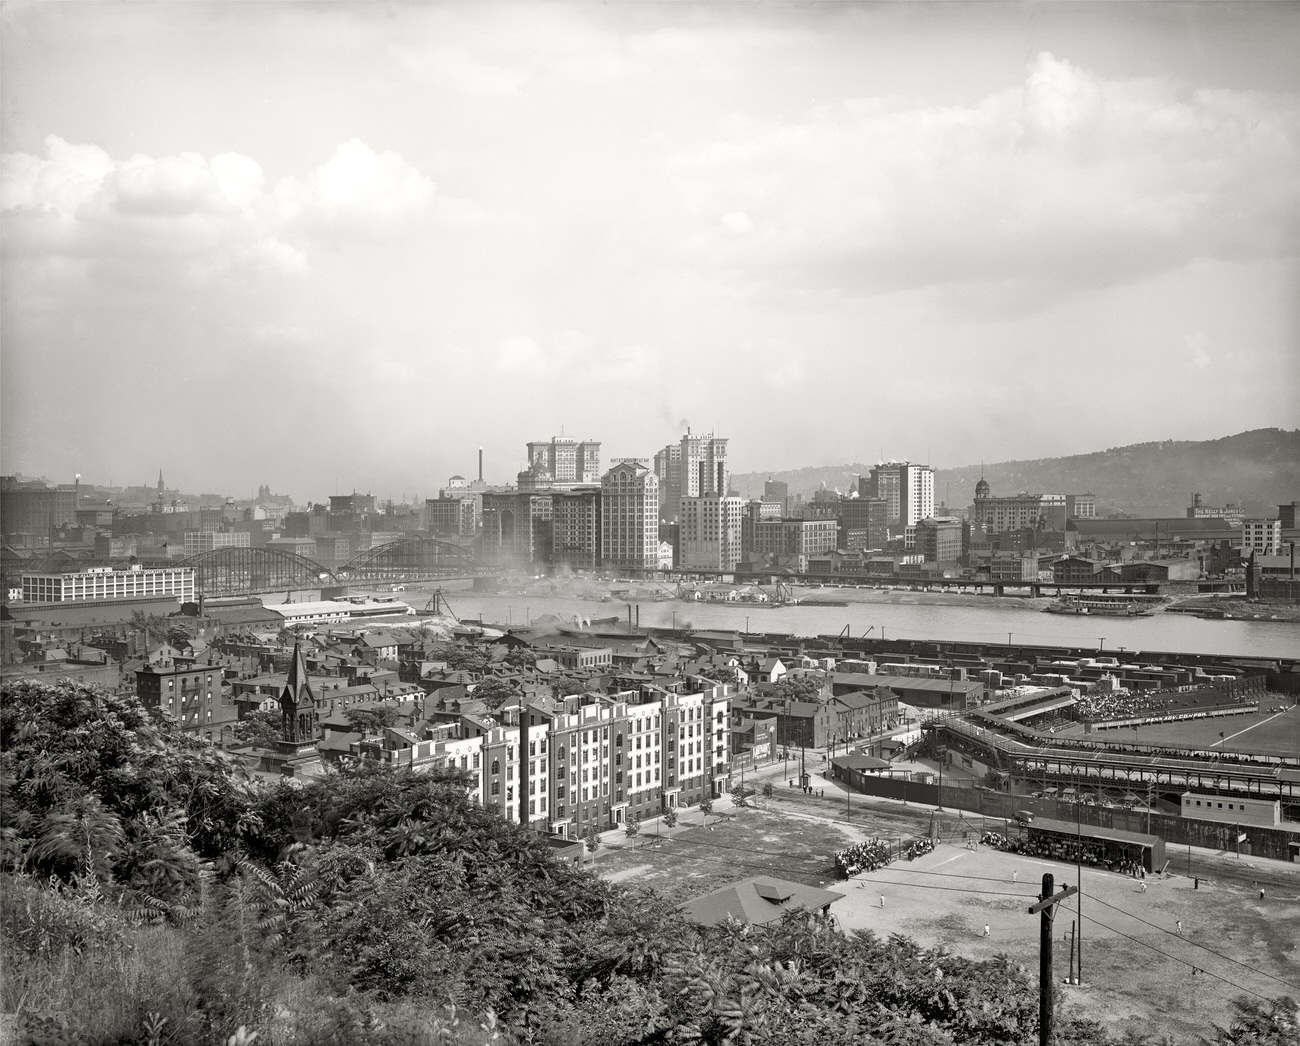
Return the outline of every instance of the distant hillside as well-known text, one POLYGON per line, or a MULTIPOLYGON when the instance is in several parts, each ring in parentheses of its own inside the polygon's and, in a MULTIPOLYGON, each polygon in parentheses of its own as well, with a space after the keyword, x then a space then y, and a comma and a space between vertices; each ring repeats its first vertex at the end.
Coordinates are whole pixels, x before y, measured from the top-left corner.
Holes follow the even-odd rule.
MULTIPOLYGON (((1183 516, 1194 492, 1200 492, 1205 505, 1241 504, 1248 515, 1274 515, 1278 504, 1300 499, 1300 430, 1261 429, 1209 441, 1170 441, 1138 444, 1075 456, 984 464, 983 473, 995 497, 1024 492, 1095 493, 1100 513, 1116 511, 1141 516, 1183 516)), ((808 497, 823 486, 846 493, 855 487, 858 475, 868 475, 871 464, 855 463, 782 472, 734 474, 733 487, 745 497, 760 497, 767 478, 788 482, 791 491, 808 497)), ((947 500, 954 508, 970 505, 981 470, 980 464, 936 470, 936 503, 947 500)))

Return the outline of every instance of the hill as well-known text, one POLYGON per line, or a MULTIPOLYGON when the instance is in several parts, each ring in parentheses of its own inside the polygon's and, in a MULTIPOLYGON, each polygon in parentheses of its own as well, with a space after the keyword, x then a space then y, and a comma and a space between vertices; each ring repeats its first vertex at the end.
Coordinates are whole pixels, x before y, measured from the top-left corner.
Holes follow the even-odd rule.
MULTIPOLYGON (((1247 515, 1274 515, 1278 504, 1300 499, 1300 431, 1271 428, 1250 431, 1209 441, 1166 441, 1137 444, 1066 457, 979 464, 935 470, 935 500, 956 507, 969 506, 982 471, 995 497, 1024 492, 1095 493, 1100 513, 1120 512, 1138 516, 1183 516, 1194 491, 1209 505, 1241 504, 1247 515)), ((788 482, 791 491, 808 497, 823 487, 847 492, 856 486, 858 476, 869 474, 871 464, 854 463, 781 472, 734 474, 733 487, 745 497, 760 497, 765 479, 788 482)))

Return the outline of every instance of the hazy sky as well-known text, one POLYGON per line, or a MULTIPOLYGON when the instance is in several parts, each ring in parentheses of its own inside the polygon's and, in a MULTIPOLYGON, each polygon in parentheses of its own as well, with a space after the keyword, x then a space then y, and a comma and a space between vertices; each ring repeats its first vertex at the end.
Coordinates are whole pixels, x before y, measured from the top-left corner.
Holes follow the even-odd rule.
POLYGON ((183 490, 244 493, 264 482, 303 501, 354 488, 396 498, 433 495, 453 472, 473 477, 481 443, 489 482, 514 481, 529 441, 557 435, 602 440, 604 458, 650 455, 690 427, 728 437, 736 472, 905 457, 942 466, 1083 452, 1150 439, 1199 439, 1300 422, 1300 4, 882 4, 301 4, 229 3, 4 3, 0 78, 3 162, 3 471, 124 484, 166 479, 183 490))

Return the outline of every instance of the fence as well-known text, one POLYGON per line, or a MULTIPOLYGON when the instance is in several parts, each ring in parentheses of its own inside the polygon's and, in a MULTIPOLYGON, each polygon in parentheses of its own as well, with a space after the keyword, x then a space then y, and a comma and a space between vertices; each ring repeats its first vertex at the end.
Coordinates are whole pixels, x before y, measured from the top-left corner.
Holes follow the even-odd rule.
POLYGON ((1023 810, 1038 817, 1159 836, 1170 846, 1185 845, 1236 852, 1238 833, 1247 837, 1240 845, 1240 853, 1285 861, 1295 861, 1297 836, 1284 830, 1192 820, 1176 815, 1103 807, 997 792, 981 786, 964 783, 925 784, 849 771, 845 776, 852 788, 863 794, 959 810, 990 818, 1012 820, 1023 810))

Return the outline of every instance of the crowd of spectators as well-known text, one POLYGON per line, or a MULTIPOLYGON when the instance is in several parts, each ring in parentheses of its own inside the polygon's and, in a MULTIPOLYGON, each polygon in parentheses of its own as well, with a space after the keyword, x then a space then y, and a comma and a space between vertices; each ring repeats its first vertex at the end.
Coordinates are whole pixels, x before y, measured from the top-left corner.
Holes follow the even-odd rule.
POLYGON ((906 847, 900 846, 897 855, 891 850, 891 840, 876 838, 870 839, 835 852, 834 862, 837 873, 847 879, 861 872, 874 871, 891 863, 896 859, 912 860, 933 851, 934 842, 928 837, 911 841, 906 847))
POLYGON ((995 831, 986 831, 980 840, 983 844, 1006 852, 1049 859, 1069 864, 1082 864, 1145 879, 1145 870, 1141 862, 1130 853, 1112 851, 1102 842, 1090 840, 1079 841, 1039 836, 1030 836, 1024 839, 1012 838, 995 831))
POLYGON ((1080 720, 1095 722, 1137 717, 1156 717, 1234 705, 1245 705, 1246 695, 1229 695, 1216 689, 1197 691, 1156 691, 1128 690, 1082 694, 1075 705, 1075 713, 1080 720))

